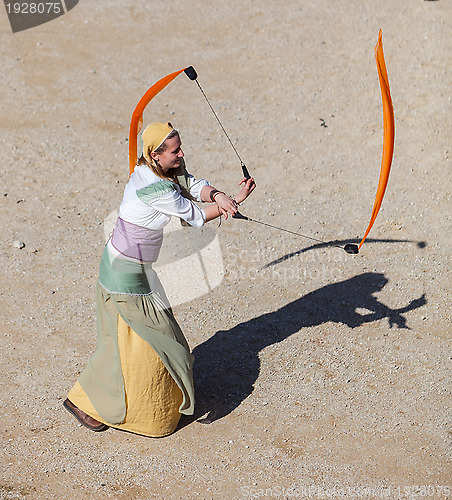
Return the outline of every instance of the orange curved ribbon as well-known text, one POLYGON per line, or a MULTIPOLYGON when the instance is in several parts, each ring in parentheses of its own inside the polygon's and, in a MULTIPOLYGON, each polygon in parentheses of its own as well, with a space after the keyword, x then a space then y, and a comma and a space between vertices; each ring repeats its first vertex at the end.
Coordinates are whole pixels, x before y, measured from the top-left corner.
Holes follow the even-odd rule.
POLYGON ((173 80, 177 76, 187 68, 184 68, 168 75, 164 77, 147 90, 138 103, 132 115, 129 132, 129 174, 130 176, 133 172, 137 162, 137 136, 141 129, 143 121, 142 117, 144 110, 151 100, 173 80))
POLYGON ((374 204, 370 221, 364 236, 359 245, 358 250, 362 246, 374 223, 380 209, 385 192, 389 177, 393 155, 395 130, 393 104, 391 98, 389 84, 382 44, 382 33, 380 29, 377 43, 375 49, 375 54, 382 97, 383 109, 383 124, 384 128, 383 141, 383 149, 380 176, 374 204))

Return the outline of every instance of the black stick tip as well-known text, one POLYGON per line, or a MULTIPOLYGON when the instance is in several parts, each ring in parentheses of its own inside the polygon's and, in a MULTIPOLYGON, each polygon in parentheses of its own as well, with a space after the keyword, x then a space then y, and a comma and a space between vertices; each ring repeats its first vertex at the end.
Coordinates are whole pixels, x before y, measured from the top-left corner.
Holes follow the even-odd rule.
POLYGON ((183 70, 190 80, 196 80, 198 75, 192 65, 183 70))
POLYGON ((354 244, 346 244, 344 247, 345 252, 351 254, 358 254, 359 252, 358 245, 354 244))

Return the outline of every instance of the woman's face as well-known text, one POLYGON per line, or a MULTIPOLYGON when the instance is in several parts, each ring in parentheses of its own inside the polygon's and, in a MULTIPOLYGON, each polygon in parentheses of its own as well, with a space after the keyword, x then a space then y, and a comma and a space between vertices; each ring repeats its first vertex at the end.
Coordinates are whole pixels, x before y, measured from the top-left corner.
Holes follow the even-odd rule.
POLYGON ((166 148, 164 152, 153 156, 157 161, 160 166, 164 172, 179 167, 181 159, 184 155, 184 154, 181 148, 181 141, 179 135, 177 135, 165 141, 166 148))

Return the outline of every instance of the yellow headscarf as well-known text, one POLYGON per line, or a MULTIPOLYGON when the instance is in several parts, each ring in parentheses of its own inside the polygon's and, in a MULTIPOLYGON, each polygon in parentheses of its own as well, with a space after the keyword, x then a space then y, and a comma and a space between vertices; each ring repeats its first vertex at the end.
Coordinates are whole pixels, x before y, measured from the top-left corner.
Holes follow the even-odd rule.
POLYGON ((143 155, 148 162, 152 163, 150 153, 156 150, 165 141, 169 134, 174 130, 170 122, 164 123, 155 122, 148 125, 142 133, 143 149, 143 155))

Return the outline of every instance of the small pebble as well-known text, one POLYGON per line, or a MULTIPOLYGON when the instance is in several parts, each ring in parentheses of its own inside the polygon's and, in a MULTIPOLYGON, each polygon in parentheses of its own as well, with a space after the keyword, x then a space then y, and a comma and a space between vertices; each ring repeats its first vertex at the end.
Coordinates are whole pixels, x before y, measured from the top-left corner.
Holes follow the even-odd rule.
POLYGON ((15 240, 13 243, 13 247, 20 249, 22 249, 26 246, 25 243, 19 240, 15 240))

